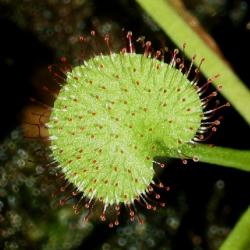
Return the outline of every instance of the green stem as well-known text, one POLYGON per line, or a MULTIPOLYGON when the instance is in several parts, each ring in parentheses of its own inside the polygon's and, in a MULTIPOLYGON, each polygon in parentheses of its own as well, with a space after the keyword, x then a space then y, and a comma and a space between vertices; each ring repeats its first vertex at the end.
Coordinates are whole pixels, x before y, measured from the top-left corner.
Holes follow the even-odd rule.
MULTIPOLYGON (((199 161, 202 162, 213 164, 239 169, 239 170, 250 171, 250 150, 238 150, 234 149, 215 146, 212 147, 208 145, 199 144, 194 146, 187 145, 189 146, 183 146, 181 149, 182 154, 188 157, 193 158, 194 156, 198 157, 199 161)), ((180 158, 180 153, 176 152, 170 152, 171 157, 176 158, 180 158)))
POLYGON ((240 219, 237 223, 233 230, 231 232, 228 237, 224 242, 220 248, 220 250, 249 250, 250 248, 250 208, 248 208, 246 212, 242 215, 240 219))
POLYGON ((223 60, 212 51, 206 44, 190 27, 181 16, 179 16, 171 5, 165 0, 136 0, 141 6, 148 13, 180 49, 184 43, 187 43, 188 49, 184 52, 190 59, 194 54, 203 56, 206 58, 206 62, 202 66, 202 72, 206 77, 210 77, 220 72, 220 78, 214 82, 215 86, 223 85, 221 92, 250 125, 250 91, 236 75, 229 66, 225 64, 223 60))

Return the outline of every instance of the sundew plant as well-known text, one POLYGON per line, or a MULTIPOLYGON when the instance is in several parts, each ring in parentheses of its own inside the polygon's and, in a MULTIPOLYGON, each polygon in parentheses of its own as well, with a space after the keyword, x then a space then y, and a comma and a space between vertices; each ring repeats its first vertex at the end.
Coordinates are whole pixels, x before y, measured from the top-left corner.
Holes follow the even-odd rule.
MULTIPOLYGON (((208 92, 209 87, 213 79, 209 79, 204 83, 200 85, 198 78, 202 60, 197 68, 193 70, 195 57, 187 66, 184 59, 180 57, 177 49, 170 53, 170 60, 168 64, 164 60, 164 51, 158 50, 154 51, 151 42, 140 39, 144 50, 142 54, 137 55, 131 31, 126 34, 128 46, 121 49, 120 53, 114 53, 111 48, 109 36, 105 34, 104 39, 109 50, 110 54, 105 56, 101 53, 66 73, 66 80, 55 101, 53 107, 48 110, 52 113, 46 126, 48 130, 48 138, 51 142, 52 155, 67 179, 75 188, 74 192, 81 192, 87 199, 87 207, 92 210, 97 199, 103 203, 102 220, 106 220, 106 211, 113 207, 116 212, 115 226, 119 224, 120 205, 124 204, 129 209, 130 219, 134 221, 136 215, 136 203, 142 204, 148 209, 156 210, 156 205, 166 206, 157 190, 170 188, 164 186, 162 182, 154 180, 154 173, 153 164, 164 169, 165 163, 155 160, 156 156, 181 158, 185 165, 188 159, 199 161, 198 155, 187 156, 185 149, 196 148, 196 143, 204 141, 215 131, 220 123, 220 119, 215 119, 216 113, 221 109, 229 105, 228 103, 212 108, 207 108, 208 104, 216 97, 218 91, 208 92), (151 196, 160 202, 151 201, 151 196), (194 72, 194 77, 188 76, 194 72)), ((58 73, 54 70, 53 74, 57 77, 58 73)), ((80 39, 83 43, 85 38, 81 36, 80 39)), ((95 38, 95 31, 90 34, 95 38)), ((79 209, 76 205, 75 210, 79 209)))

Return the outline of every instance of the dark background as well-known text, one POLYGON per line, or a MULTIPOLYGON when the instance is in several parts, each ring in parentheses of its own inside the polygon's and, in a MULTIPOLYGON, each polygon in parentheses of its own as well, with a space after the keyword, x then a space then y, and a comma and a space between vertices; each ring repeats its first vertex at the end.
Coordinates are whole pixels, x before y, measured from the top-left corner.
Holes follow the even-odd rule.
MULTIPOLYGON (((144 35, 160 46, 163 41, 168 43, 169 48, 174 48, 170 38, 166 37, 158 27, 144 16, 143 11, 132 1, 95 1, 75 7, 70 1, 59 1, 53 5, 46 1, 39 4, 39 1, 0 1, 0 112, 1 116, 0 131, 0 136, 2 140, 15 128, 20 124, 20 114, 24 107, 29 104, 29 97, 39 94, 39 89, 36 85, 41 84, 48 76, 45 69, 65 52, 68 56, 73 56, 70 49, 71 45, 66 37, 79 32, 88 32, 92 29, 103 28, 102 24, 109 24, 110 33, 119 34, 118 30, 122 28, 133 31, 135 35, 144 35), (71 25, 72 31, 68 32, 54 32, 53 29, 62 17, 57 13, 61 8, 64 4, 69 11, 65 19, 71 25), (36 31, 35 26, 41 27, 36 31), (44 10, 51 10, 50 14, 44 10), (83 14, 81 19, 81 10, 83 14)), ((211 224, 231 229, 249 203, 250 173, 207 164, 189 162, 188 166, 183 166, 180 161, 173 161, 169 168, 164 171, 160 177, 171 187, 171 191, 165 197, 168 204, 172 207, 180 210, 177 205, 180 194, 185 198, 183 204, 188 208, 182 213, 180 225, 177 230, 171 235, 168 229, 163 229, 172 248, 165 249, 216 249, 211 246, 207 232, 211 224), (208 207, 219 199, 216 208, 211 212, 208 207), (223 195, 218 193, 223 188, 223 195), (213 218, 208 219, 210 214, 213 218)), ((214 1, 186 1, 186 5, 191 12, 198 17, 200 21, 218 44, 225 57, 242 80, 249 86, 250 82, 249 68, 250 48, 250 5, 245 1, 232 1, 228 0, 219 5, 214 1)), ((224 119, 218 132, 211 141, 213 144, 242 149, 249 149, 249 127, 232 107, 223 112, 224 119)), ((107 229, 105 225, 97 224, 92 234, 81 244, 80 249, 100 249, 109 238, 116 238, 116 231, 107 229)), ((154 224, 154 213, 146 213, 150 223, 154 224)), ((142 249, 147 249, 142 240, 142 249)), ((155 227, 163 227, 155 222, 155 227)), ((125 245, 122 249, 128 249, 125 245)), ((161 246, 167 243, 162 242, 161 246)), ((222 234, 222 238, 226 236, 222 234)))

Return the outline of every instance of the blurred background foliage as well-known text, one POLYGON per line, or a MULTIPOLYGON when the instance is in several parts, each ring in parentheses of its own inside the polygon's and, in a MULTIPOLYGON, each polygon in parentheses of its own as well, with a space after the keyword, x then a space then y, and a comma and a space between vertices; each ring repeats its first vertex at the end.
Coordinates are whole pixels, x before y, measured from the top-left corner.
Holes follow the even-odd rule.
MULTIPOLYGON (((175 45, 139 7, 133 0, 106 1, 90 0, 0 0, 0 26, 1 30, 0 55, 1 89, 0 98, 1 120, 0 134, 1 138, 0 155, 0 248, 5 250, 20 249, 66 249, 122 249, 135 250, 139 249, 180 250, 217 250, 249 203, 250 173, 192 162, 185 166, 175 159, 159 177, 172 189, 164 196, 167 206, 154 212, 139 208, 139 213, 146 220, 143 225, 130 222, 126 211, 122 212, 120 226, 114 229, 110 229, 98 220, 98 211, 88 223, 81 222, 87 211, 83 209, 79 214, 74 214, 72 207, 73 199, 63 206, 58 205, 60 194, 53 198, 51 194, 60 188, 61 183, 55 180, 56 169, 46 167, 49 153, 47 146, 39 140, 25 140, 19 128, 21 113, 29 104, 29 97, 34 96, 45 103, 52 100, 40 89, 44 85, 51 87, 55 85, 47 70, 49 64, 57 62, 60 56, 66 56, 73 65, 78 63, 80 49, 78 41, 79 35, 89 33, 93 28, 101 35, 110 34, 114 51, 118 50, 124 43, 123 28, 133 31, 135 37, 144 35, 153 42, 155 47, 166 45, 172 50, 175 45)), ((185 0, 182 4, 192 13, 219 45, 225 57, 243 81, 249 84, 250 80, 249 72, 250 16, 250 7, 248 1, 230 0, 185 0)), ((211 142, 219 145, 249 150, 249 141, 245 139, 249 133, 248 126, 232 107, 223 113, 224 119, 222 126, 211 142)), ((92 56, 103 45, 93 44, 84 51, 84 59, 92 56)))

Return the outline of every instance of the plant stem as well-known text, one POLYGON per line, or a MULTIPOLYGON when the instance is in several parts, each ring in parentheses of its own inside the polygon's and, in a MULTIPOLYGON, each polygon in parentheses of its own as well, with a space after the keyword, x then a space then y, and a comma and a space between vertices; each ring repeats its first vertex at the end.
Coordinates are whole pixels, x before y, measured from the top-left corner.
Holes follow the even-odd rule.
MULTIPOLYGON (((189 146, 183 146, 181 149, 182 154, 183 154, 188 157, 193 158, 194 156, 198 157, 199 161, 202 162, 213 164, 239 169, 239 170, 250 171, 250 150, 240 150, 234 149, 215 146, 212 147, 208 145, 198 144, 194 146, 187 145, 189 146)), ((180 154, 177 152, 170 152, 171 157, 176 158, 180 158, 180 154)))
MULTIPOLYGON (((214 82, 215 86, 223 85, 221 92, 250 125, 250 91, 236 75, 229 66, 225 64, 223 60, 212 51, 206 44, 176 12, 174 8, 165 0, 136 0, 141 6, 156 22, 180 49, 186 42, 189 48, 184 52, 190 59, 195 54, 205 56, 206 62, 202 66, 201 71, 206 77, 210 77, 220 72, 220 78, 214 82)), ((199 64, 199 59, 195 61, 199 64)))
POLYGON ((239 220, 234 228, 229 235, 220 248, 220 250, 249 250, 250 248, 250 208, 248 208, 245 213, 241 216, 240 220, 239 220))

